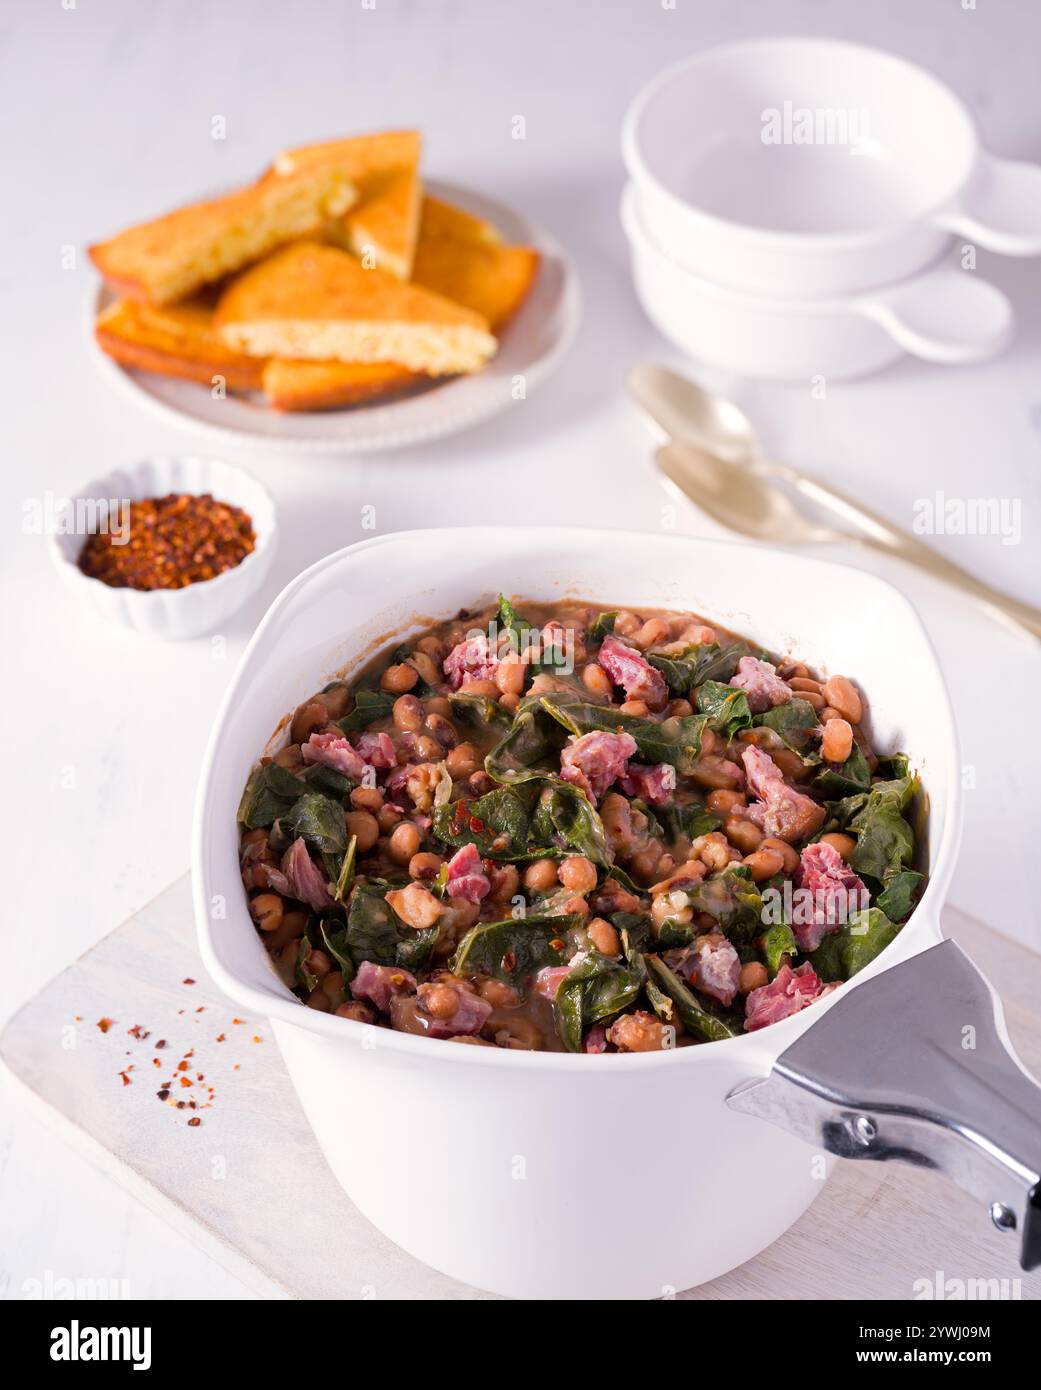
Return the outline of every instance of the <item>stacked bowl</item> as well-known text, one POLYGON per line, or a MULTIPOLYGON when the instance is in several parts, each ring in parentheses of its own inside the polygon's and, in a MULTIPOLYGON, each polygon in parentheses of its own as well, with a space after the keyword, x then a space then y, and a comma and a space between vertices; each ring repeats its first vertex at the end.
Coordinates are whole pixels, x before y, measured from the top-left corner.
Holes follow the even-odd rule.
POLYGON ((638 295, 650 319, 681 351, 736 373, 781 380, 843 379, 874 371, 907 354, 946 364, 976 361, 1002 350, 1012 334, 1012 309, 1005 296, 975 272, 975 247, 1013 256, 1041 254, 1041 167, 996 158, 983 150, 972 116, 954 94, 929 74, 892 54, 829 39, 786 38, 749 41, 706 51, 667 70, 641 91, 626 113, 622 150, 629 177, 621 208, 638 295))

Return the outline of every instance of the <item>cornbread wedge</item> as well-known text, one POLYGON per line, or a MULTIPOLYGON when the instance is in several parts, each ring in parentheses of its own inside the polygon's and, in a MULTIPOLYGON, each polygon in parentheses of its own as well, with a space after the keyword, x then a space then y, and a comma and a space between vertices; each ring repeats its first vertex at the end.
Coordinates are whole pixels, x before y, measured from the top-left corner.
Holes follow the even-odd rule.
MULTIPOLYGON (((531 288, 539 264, 539 253, 530 248, 459 242, 439 237, 421 238, 415 261, 414 282, 435 291, 484 316, 496 331, 515 313, 531 288)), ((264 368, 263 387, 272 407, 284 411, 331 409, 398 393, 430 379, 392 364, 292 361, 274 358, 264 368)))
POLYGON ((444 237, 422 236, 418 246, 413 271, 413 282, 481 315, 497 331, 513 316, 530 291, 539 267, 539 252, 533 248, 474 242, 469 243, 444 237))
POLYGON ((379 269, 366 269, 349 254, 330 246, 304 242, 290 246, 242 274, 222 295, 214 320, 229 347, 255 355, 353 362, 387 362, 435 375, 477 371, 495 352, 497 345, 484 317, 416 285, 400 283, 379 269))
POLYGON ((339 168, 351 183, 360 186, 373 177, 379 177, 394 169, 419 166, 421 138, 417 130, 399 130, 319 142, 283 151, 275 157, 273 171, 280 176, 295 174, 304 169, 333 165, 339 168))
POLYGON ((228 389, 234 391, 259 390, 262 384, 263 360, 230 349, 213 327, 213 301, 206 295, 176 305, 154 306, 123 299, 116 301, 99 315, 95 325, 96 340, 105 353, 125 366, 212 385, 215 377, 222 377, 228 389))
POLYGON ((433 382, 426 373, 414 373, 394 363, 355 363, 289 360, 274 358, 263 364, 262 386, 270 405, 281 412, 301 412, 336 408, 389 398, 413 387, 433 382))
POLYGON ((443 237, 470 243, 501 243, 502 237, 498 229, 490 222, 431 195, 425 194, 423 198, 420 219, 420 238, 443 237))
POLYGON ((343 217, 332 222, 327 230, 331 239, 364 260, 368 268, 374 265, 405 281, 409 280, 418 237, 422 190, 419 175, 420 137, 417 131, 400 131, 333 141, 284 152, 275 159, 275 173, 280 175, 325 162, 338 166, 359 191, 358 202, 343 217))
POLYGON ((189 205, 156 220, 136 226, 90 248, 90 256, 108 284, 130 298, 165 304, 187 296, 204 284, 215 281, 291 239, 313 232, 328 218, 339 216, 357 200, 356 189, 338 165, 316 164, 280 179, 265 178, 253 185, 217 199, 189 205))

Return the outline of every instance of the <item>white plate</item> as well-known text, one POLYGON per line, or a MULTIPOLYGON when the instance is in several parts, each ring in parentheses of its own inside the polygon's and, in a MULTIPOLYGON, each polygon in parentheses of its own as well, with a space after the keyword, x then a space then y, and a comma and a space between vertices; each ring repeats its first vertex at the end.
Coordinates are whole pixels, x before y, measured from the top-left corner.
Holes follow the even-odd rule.
POLYGON ((238 438, 276 448, 335 453, 366 452, 403 447, 461 430, 506 409, 516 398, 519 378, 526 394, 557 365, 572 340, 581 314, 578 282, 557 241, 545 231, 499 203, 454 186, 435 182, 427 185, 430 192, 494 223, 508 243, 531 245, 540 251, 541 262, 535 283, 520 310, 503 331, 499 351, 488 366, 474 375, 449 379, 414 395, 382 404, 303 414, 278 412, 266 406, 260 393, 213 398, 205 385, 125 368, 99 350, 93 338, 93 318, 116 297, 102 285, 91 301, 90 337, 96 356, 111 379, 145 405, 166 417, 229 441, 238 438))

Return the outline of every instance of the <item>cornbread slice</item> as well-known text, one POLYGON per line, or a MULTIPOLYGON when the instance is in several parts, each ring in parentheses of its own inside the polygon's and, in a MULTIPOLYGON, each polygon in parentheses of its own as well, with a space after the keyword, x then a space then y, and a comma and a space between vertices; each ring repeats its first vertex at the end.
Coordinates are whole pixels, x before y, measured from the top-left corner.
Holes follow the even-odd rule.
POLYGON ((413 271, 413 282, 481 315, 497 331, 513 316, 530 291, 538 270, 540 258, 538 250, 528 247, 462 241, 436 236, 422 236, 418 246, 413 271))
POLYGON ((387 362, 435 375, 476 371, 494 354, 497 345, 485 317, 418 286, 399 282, 380 269, 366 269, 349 254, 330 246, 304 242, 290 246, 242 274, 223 294, 214 317, 218 329, 231 347, 254 355, 354 362, 387 362))
POLYGON ((429 384, 433 379, 424 373, 415 373, 395 363, 348 363, 336 361, 303 361, 274 358, 263 365, 262 385, 270 405, 279 411, 298 412, 337 408, 391 397, 420 384, 429 384))
POLYGON ((418 237, 422 189, 419 176, 420 138, 418 131, 399 131, 332 141, 284 152, 275 158, 275 173, 280 175, 324 162, 337 165, 359 191, 358 203, 326 229, 332 241, 361 258, 402 280, 409 280, 418 237))
POLYGON ((163 304, 188 296, 202 285, 217 280, 291 239, 313 232, 328 218, 339 216, 357 200, 356 190, 339 166, 320 163, 279 179, 267 178, 227 196, 186 206, 155 220, 127 229, 105 242, 90 247, 91 258, 109 285, 131 298, 163 304))
MULTIPOLYGON (((531 248, 472 244, 432 237, 421 239, 415 261, 414 282, 435 291, 484 316, 496 331, 514 314, 528 293, 538 269, 539 253, 531 248)), ((425 375, 412 373, 397 365, 293 361, 274 358, 264 368, 263 387, 272 407, 286 412, 336 408, 395 394, 429 380, 425 375)))
POLYGON ((212 385, 215 377, 222 377, 229 391, 259 390, 262 384, 263 360, 230 349, 213 327, 213 300, 205 295, 175 305, 153 306, 124 299, 116 301, 98 316, 95 326, 96 341, 105 353, 125 366, 212 385))
POLYGON ((420 132, 414 130, 399 130, 331 140, 298 147, 278 153, 272 170, 282 176, 294 174, 304 169, 334 165, 339 168, 351 183, 359 187, 374 177, 381 177, 389 171, 405 167, 418 167, 421 142, 420 132))
POLYGON ((433 196, 426 194, 423 199, 420 222, 420 238, 445 237, 466 242, 489 243, 498 243, 503 240, 497 228, 490 222, 433 196))

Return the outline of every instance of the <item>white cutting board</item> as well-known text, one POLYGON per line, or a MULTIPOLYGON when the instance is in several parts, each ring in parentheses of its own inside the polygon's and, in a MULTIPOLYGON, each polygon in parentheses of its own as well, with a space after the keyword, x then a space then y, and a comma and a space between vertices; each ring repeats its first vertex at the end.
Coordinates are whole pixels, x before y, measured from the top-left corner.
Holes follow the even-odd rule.
MULTIPOLYGON (((0 1057, 42 1116, 114 1179, 264 1297, 284 1298, 472 1299, 489 1297, 421 1265, 381 1235, 350 1203, 324 1162, 296 1099, 265 1019, 242 1017, 209 983, 196 952, 188 876, 183 877, 69 968, 17 1014, 0 1037, 0 1057), (193 1085, 171 1087, 169 1100, 184 1099, 183 1110, 157 1098, 161 1083, 183 1076, 193 1085), (206 1100, 213 1086, 213 1105, 193 1112, 187 1102, 206 1100), (175 1070, 190 1048, 187 1071, 175 1070), (148 1037, 128 1034, 137 1025, 148 1037)), ((841 1162, 815 1205, 783 1238, 750 1263, 681 1298, 908 1299, 922 1292, 918 1281, 1018 1280, 1007 1289, 1025 1299, 1041 1298, 1041 1271, 1025 1276, 1014 1261, 1017 1238, 994 1230, 982 1205, 936 1175, 896 1165, 841 1162)), ((1041 958, 954 911, 945 913, 945 929, 971 952, 1005 999, 1010 1032, 1026 1064, 1041 1075, 1041 958)))

